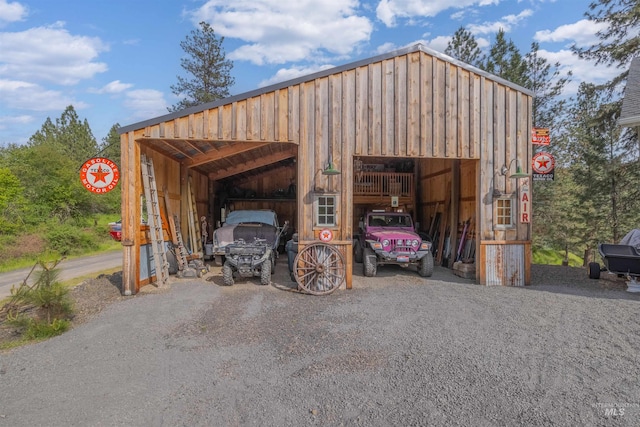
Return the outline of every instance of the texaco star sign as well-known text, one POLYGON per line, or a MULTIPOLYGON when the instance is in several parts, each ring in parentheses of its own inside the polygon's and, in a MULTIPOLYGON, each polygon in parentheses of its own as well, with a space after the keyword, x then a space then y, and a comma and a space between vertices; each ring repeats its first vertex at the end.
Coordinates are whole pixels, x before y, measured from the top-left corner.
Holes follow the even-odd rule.
POLYGON ((119 180, 119 170, 117 165, 112 161, 106 158, 96 157, 88 160, 84 163, 80 171, 80 179, 83 186, 89 191, 100 194, 109 192, 116 186, 119 180))

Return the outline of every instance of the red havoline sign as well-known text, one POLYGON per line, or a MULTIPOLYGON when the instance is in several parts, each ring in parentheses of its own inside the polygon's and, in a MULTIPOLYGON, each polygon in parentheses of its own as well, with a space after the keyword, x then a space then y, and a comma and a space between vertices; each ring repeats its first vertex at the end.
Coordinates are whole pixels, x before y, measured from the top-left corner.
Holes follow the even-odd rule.
POLYGON ((550 133, 549 128, 532 128, 531 133, 532 143, 536 145, 550 145, 550 133))
POLYGON ((110 191, 115 188, 119 180, 119 170, 117 165, 112 161, 106 158, 97 157, 87 160, 80 169, 80 179, 83 186, 88 190, 94 193, 102 194, 110 191))

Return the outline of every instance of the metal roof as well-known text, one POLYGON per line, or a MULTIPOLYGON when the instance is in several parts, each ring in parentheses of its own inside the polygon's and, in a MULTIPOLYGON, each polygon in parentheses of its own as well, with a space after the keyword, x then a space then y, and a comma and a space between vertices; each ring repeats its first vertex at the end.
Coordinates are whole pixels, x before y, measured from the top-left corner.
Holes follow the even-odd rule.
POLYGON ((640 126, 640 57, 636 57, 631 62, 627 79, 620 118, 618 122, 621 126, 630 127, 640 126))

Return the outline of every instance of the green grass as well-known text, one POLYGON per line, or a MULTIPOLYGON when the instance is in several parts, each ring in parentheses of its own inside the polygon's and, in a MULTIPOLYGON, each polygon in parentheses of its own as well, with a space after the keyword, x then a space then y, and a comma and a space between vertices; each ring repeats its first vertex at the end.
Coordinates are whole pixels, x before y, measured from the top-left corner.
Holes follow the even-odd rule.
MULTIPOLYGON (((561 265, 564 258, 564 251, 557 250, 545 248, 546 249, 533 248, 532 262, 535 264, 554 265, 561 265)), ((569 266, 578 267, 582 267, 583 263, 583 259, 575 254, 569 253, 568 262, 569 260, 569 266)))
POLYGON ((64 256, 69 259, 121 249, 121 243, 113 240, 109 234, 109 223, 120 219, 118 214, 100 214, 84 220, 80 223, 60 225, 52 224, 43 224, 37 229, 19 236, 0 236, 0 253, 5 253, 4 257, 0 256, 0 272, 6 272, 24 268, 31 268, 38 260, 49 261, 62 258, 63 254, 59 251, 47 246, 46 237, 51 235, 56 236, 54 242, 60 242, 67 238, 64 256))

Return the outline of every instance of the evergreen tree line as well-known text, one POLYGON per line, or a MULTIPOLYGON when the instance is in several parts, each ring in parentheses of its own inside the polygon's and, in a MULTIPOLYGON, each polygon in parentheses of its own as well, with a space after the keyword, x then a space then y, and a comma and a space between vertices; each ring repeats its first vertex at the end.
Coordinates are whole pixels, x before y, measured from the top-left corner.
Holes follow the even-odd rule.
POLYGON ((114 124, 106 138, 100 144, 96 141, 86 119, 81 121, 72 106, 69 106, 55 122, 48 118, 39 130, 29 140, 26 144, 11 144, 0 148, 0 235, 11 235, 35 229, 39 225, 52 221, 61 224, 71 221, 84 219, 98 213, 116 213, 120 211, 120 186, 106 194, 94 194, 84 188, 79 179, 80 168, 87 159, 96 156, 107 157, 119 164, 120 156, 120 140, 117 130, 120 125, 114 124))
MULTIPOLYGON (((573 51, 579 57, 596 61, 601 66, 617 67, 621 72, 607 84, 582 83, 575 97, 564 97, 563 92, 572 77, 570 73, 562 74, 560 63, 551 64, 540 54, 538 43, 532 43, 530 51, 523 54, 500 30, 488 50, 483 53, 471 32, 463 28, 457 30, 445 51, 449 55, 533 91, 533 126, 550 127, 552 146, 534 148, 551 152, 556 160, 555 181, 533 183, 533 248, 549 248, 579 254, 593 250, 599 242, 616 242, 631 229, 640 228, 640 147, 637 132, 617 126, 629 61, 640 52, 640 11, 635 0, 595 0, 584 15, 593 22, 607 24, 606 29, 598 32, 599 43, 584 49, 574 46, 573 51)), ((94 194, 81 187, 78 170, 86 159, 99 155, 120 162, 119 124, 114 124, 109 134, 98 144, 86 120, 80 121, 73 107, 69 106, 55 122, 48 119, 25 145, 13 144, 0 148, 0 236, 17 234, 49 221, 60 223, 84 219, 96 213, 116 213, 120 211, 120 186, 106 194, 94 194)), ((180 44, 186 55, 180 63, 191 78, 178 77, 178 84, 171 86, 172 92, 184 98, 168 110, 175 111, 228 96, 228 88, 234 81, 230 74, 233 63, 226 61, 222 41, 208 24, 203 22, 180 44)))
POLYGON ((629 231, 640 227, 640 145, 636 130, 620 127, 618 123, 629 64, 632 58, 640 54, 640 9, 636 0, 596 0, 591 3, 585 15, 591 22, 607 24, 606 29, 597 33, 600 42, 587 48, 572 46, 572 51, 581 58, 595 61, 598 66, 607 66, 619 69, 619 73, 606 84, 580 83, 576 96, 566 97, 563 92, 572 77, 571 73, 561 74, 561 63, 550 64, 540 53, 538 43, 532 43, 530 51, 522 54, 513 42, 507 39, 503 30, 499 31, 486 53, 482 51, 472 33, 462 27, 456 31, 445 52, 455 58, 529 89, 534 93, 533 108, 533 127, 550 127, 551 146, 534 146, 534 152, 543 151, 551 153, 555 159, 555 181, 533 181, 533 249, 549 249, 565 251, 565 258, 571 253, 585 256, 585 261, 594 256, 594 250, 600 242, 617 242, 629 231))

